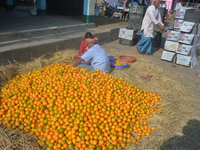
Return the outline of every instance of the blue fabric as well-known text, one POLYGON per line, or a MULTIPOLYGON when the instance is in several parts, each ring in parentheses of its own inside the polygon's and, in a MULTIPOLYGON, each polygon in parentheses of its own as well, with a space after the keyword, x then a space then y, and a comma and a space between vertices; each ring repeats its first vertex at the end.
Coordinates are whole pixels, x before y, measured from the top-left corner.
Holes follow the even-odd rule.
POLYGON ((133 2, 129 4, 135 5, 139 5, 139 3, 137 2, 133 2))
POLYGON ((137 43, 138 49, 139 47, 141 52, 146 52, 151 53, 151 51, 153 39, 152 37, 144 37, 144 31, 142 31, 142 36, 141 40, 137 43))
POLYGON ((87 68, 89 71, 93 71, 94 69, 95 68, 90 65, 84 64, 79 64, 78 67, 81 68, 87 68))
POLYGON ((91 60, 91 66, 93 66, 95 70, 99 69, 103 72, 105 72, 109 73, 110 71, 110 66, 109 59, 105 51, 97 44, 95 44, 95 45, 87 50, 87 52, 82 55, 81 58, 86 62, 90 60, 91 60))

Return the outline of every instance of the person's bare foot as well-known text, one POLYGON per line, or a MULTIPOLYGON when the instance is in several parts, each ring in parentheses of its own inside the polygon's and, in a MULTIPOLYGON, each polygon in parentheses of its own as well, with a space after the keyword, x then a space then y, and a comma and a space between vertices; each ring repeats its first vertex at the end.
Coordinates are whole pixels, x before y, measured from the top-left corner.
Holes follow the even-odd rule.
POLYGON ((139 54, 142 54, 142 52, 141 52, 139 47, 136 45, 137 50, 139 54))
POLYGON ((153 55, 151 53, 147 52, 145 52, 144 55, 153 55))

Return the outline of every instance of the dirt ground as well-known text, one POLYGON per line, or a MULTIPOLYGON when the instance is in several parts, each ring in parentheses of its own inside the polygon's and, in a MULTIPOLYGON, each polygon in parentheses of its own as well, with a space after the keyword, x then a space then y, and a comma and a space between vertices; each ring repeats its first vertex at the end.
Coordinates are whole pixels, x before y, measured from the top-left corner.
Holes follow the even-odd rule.
MULTIPOLYGON (((132 55, 136 57, 136 61, 140 61, 140 59, 146 59, 150 61, 156 65, 161 67, 165 70, 170 72, 178 77, 180 76, 180 79, 184 79, 187 83, 194 91, 199 98, 200 101, 200 98, 200 89, 199 91, 200 85, 200 67, 198 66, 192 69, 189 67, 187 67, 179 65, 169 62, 161 60, 161 57, 163 49, 164 39, 162 39, 162 41, 161 48, 152 48, 152 56, 148 56, 141 54, 138 53, 136 49, 136 46, 128 46, 119 44, 119 40, 117 40, 113 42, 107 44, 101 45, 102 47, 108 54, 112 52, 119 56, 123 54, 128 54, 132 55)), ((194 108, 196 110, 194 110, 197 115, 200 115, 200 110, 198 110, 194 108)), ((200 102, 199 100, 198 102, 195 103, 200 106, 200 102)), ((200 62, 200 56, 198 56, 198 62, 200 62)))

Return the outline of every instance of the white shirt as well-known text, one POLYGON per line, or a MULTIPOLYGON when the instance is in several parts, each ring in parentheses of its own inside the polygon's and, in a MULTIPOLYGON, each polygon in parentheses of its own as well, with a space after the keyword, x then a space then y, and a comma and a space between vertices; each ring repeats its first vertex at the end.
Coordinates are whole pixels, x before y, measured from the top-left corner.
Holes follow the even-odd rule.
POLYGON ((94 45, 94 46, 88 49, 86 53, 85 53, 80 57, 85 60, 84 61, 88 62, 86 61, 91 60, 91 66, 93 66, 95 70, 99 69, 103 72, 105 72, 109 73, 110 71, 110 66, 109 59, 105 51, 97 44, 94 45))
POLYGON ((141 30, 145 31, 144 32, 144 36, 147 37, 153 37, 154 29, 156 24, 161 23, 159 24, 164 25, 161 20, 161 18, 158 8, 157 8, 153 5, 152 5, 148 7, 143 20, 141 30))

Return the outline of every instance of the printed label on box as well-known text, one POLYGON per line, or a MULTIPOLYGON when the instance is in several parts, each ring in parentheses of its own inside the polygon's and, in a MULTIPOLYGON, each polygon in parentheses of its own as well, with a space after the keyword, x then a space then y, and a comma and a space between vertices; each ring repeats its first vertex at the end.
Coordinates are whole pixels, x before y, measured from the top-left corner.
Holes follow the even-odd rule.
POLYGON ((134 35, 134 30, 129 30, 125 28, 120 28, 119 34, 119 38, 127 39, 128 40, 132 40, 134 35))
POLYGON ((178 48, 176 52, 181 54, 188 55, 192 48, 192 46, 183 44, 179 44, 178 48))
POLYGON ((169 30, 167 32, 167 40, 178 41, 180 36, 180 32, 179 31, 175 31, 169 30))
POLYGON ((192 34, 181 33, 179 38, 179 42, 187 44, 191 44, 194 37, 194 35, 192 34))
POLYGON ((125 32, 126 34, 126 28, 120 28, 119 33, 119 38, 125 38, 126 36, 125 32))
POLYGON ((166 51, 163 51, 161 58, 163 60, 172 61, 173 57, 174 57, 175 53, 166 51))
POLYGON ((165 50, 174 51, 175 53, 178 48, 179 43, 177 42, 166 41, 164 47, 165 50))
POLYGON ((185 32, 190 32, 192 29, 195 23, 186 21, 184 21, 180 29, 180 31, 185 32))
POLYGON ((190 56, 186 56, 178 54, 177 55, 177 59, 176 63, 181 65, 188 66, 189 66, 191 59, 191 57, 190 56))
POLYGON ((174 26, 174 28, 176 28, 180 29, 184 21, 180 19, 175 19, 174 26))
POLYGON ((183 8, 180 8, 176 9, 175 19, 176 18, 178 18, 183 19, 185 14, 185 11, 187 11, 183 8))

